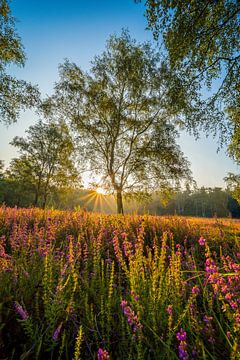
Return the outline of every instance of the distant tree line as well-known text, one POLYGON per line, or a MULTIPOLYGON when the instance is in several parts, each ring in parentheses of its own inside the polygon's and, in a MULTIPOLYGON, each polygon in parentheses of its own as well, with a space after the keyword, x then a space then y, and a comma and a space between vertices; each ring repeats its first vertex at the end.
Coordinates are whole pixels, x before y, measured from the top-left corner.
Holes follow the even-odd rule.
MULTIPOLYGON (((167 200, 162 200, 162 194, 156 193, 152 193, 146 198, 137 200, 136 198, 129 200, 125 197, 123 201, 126 213, 138 212, 136 213, 147 213, 157 215, 174 215, 204 217, 225 217, 240 218, 240 206, 229 190, 222 190, 220 187, 210 188, 201 187, 193 190, 187 189, 171 194, 167 200)), ((48 190, 46 200, 43 185, 38 194, 38 202, 37 206, 44 206, 61 209, 73 209, 80 208, 89 211, 93 211, 109 213, 116 211, 115 206, 115 198, 111 195, 97 195, 95 191, 81 188, 80 183, 64 184, 58 184, 51 181, 48 190)), ((12 164, 5 172, 0 165, 0 205, 24 207, 36 206, 36 188, 30 178, 21 179, 11 173, 12 164)))
POLYGON ((240 218, 240 207, 236 199, 235 200, 229 192, 218 187, 212 188, 207 188, 203 187, 192 191, 187 190, 178 192, 170 198, 168 202, 165 207, 159 200, 156 194, 153 199, 150 203, 148 207, 149 212, 163 215, 167 214, 187 216, 206 217, 227 217, 240 218))

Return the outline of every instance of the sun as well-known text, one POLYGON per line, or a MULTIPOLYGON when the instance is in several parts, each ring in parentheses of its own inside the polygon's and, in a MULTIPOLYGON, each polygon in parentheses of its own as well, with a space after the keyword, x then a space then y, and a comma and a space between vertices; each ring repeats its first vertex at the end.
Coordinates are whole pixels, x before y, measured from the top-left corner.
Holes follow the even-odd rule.
POLYGON ((105 195, 105 190, 103 188, 99 187, 96 189, 97 194, 101 195, 105 195))

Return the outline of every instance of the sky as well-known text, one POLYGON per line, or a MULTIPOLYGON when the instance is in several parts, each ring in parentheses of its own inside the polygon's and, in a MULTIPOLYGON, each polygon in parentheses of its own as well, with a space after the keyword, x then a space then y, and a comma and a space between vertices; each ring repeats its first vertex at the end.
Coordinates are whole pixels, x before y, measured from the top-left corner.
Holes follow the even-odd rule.
MULTIPOLYGON (((58 67, 66 58, 76 63, 85 71, 89 69, 93 58, 104 50, 105 44, 110 34, 120 34, 122 28, 128 28, 132 37, 141 42, 147 40, 154 41, 151 32, 146 30, 147 23, 144 14, 144 1, 140 4, 135 4, 133 0, 11 0, 10 5, 13 15, 17 20, 17 30, 22 39, 27 57, 25 68, 9 67, 8 72, 32 83, 38 85, 43 96, 52 93, 54 84, 58 79, 58 67)), ((226 156, 226 149, 222 149, 217 153, 217 140, 203 134, 198 142, 192 137, 185 133, 180 136, 179 141, 182 150, 190 162, 193 176, 199 186, 207 186, 212 187, 217 186, 224 187, 223 178, 230 172, 238 172, 239 168, 233 161, 226 156)), ((0 159, 4 160, 6 167, 12 158, 18 155, 16 149, 8 143, 16 136, 23 136, 26 129, 37 121, 36 115, 30 111, 22 113, 17 123, 7 127, 0 124, 0 159)))

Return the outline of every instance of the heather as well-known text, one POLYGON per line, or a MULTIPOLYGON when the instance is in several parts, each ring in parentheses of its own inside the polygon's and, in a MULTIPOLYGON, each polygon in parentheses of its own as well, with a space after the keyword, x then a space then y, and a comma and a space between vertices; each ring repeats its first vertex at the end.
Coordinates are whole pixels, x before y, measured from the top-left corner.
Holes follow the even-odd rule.
POLYGON ((207 219, 142 215, 108 215, 89 213, 85 211, 66 211, 31 209, 13 209, 2 207, 0 211, 0 351, 2 359, 175 359, 240 359, 240 248, 239 244, 240 224, 238 220, 224 219, 207 219))

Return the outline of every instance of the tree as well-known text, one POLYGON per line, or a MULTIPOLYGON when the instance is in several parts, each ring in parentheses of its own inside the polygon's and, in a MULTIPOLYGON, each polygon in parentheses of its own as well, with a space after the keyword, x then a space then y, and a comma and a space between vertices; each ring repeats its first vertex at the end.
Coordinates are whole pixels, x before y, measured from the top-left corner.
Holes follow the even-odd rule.
POLYGON ((114 190, 117 200, 117 213, 123 213, 123 203, 122 198, 123 192, 144 190, 149 191, 161 187, 165 187, 177 182, 184 178, 189 178, 188 164, 175 140, 178 134, 174 125, 183 115, 185 109, 190 109, 189 99, 179 78, 170 74, 168 67, 151 47, 149 43, 139 44, 132 40, 127 31, 123 31, 120 37, 111 36, 107 43, 106 49, 101 56, 95 57, 90 74, 84 74, 76 64, 66 61, 60 68, 60 79, 55 88, 55 95, 45 102, 45 111, 49 111, 52 116, 63 117, 70 121, 72 127, 78 134, 79 153, 83 164, 89 169, 102 177, 102 186, 114 190), (175 91, 177 85, 179 90, 178 100, 175 91))
POLYGON ((11 161, 9 169, 5 171, 2 184, 2 189, 0 189, 0 195, 1 202, 4 202, 8 206, 19 206, 23 207, 32 206, 34 199, 35 187, 32 174, 30 170, 29 165, 24 156, 23 158, 15 159, 11 161))
POLYGON ((0 162, 0 179, 3 177, 4 163, 1 159, 0 162))
POLYGON ((37 88, 23 80, 18 80, 14 77, 7 74, 6 71, 7 66, 12 63, 19 66, 23 66, 25 62, 25 56, 21 42, 21 40, 15 29, 15 19, 11 16, 11 12, 7 0, 0 0, 0 121, 9 124, 16 121, 21 109, 25 109, 33 106, 38 102, 39 96, 39 92, 37 88))
POLYGON ((42 197, 42 206, 45 207, 51 186, 55 185, 64 186, 64 185, 74 183, 78 178, 72 157, 74 150, 73 144, 66 125, 62 123, 58 124, 52 123, 44 123, 40 121, 35 125, 31 126, 27 131, 27 138, 15 137, 11 144, 18 148, 21 156, 17 159, 13 160, 8 172, 8 177, 19 179, 18 183, 27 183, 29 187, 34 187, 35 196, 34 203, 36 207, 39 203, 39 198, 42 197))
MULTIPOLYGON (((239 116, 240 99, 239 95, 240 87, 239 77, 240 69, 240 4, 238 0, 200 1, 196 0, 188 1, 178 0, 174 1, 168 0, 146 0, 146 15, 149 27, 153 32, 156 39, 162 38, 169 55, 170 61, 172 68, 179 68, 189 79, 189 83, 196 80, 200 83, 205 85, 211 90, 212 94, 206 101, 206 108, 211 105, 217 106, 220 112, 224 106, 229 115, 229 109, 232 117, 237 111, 239 116), (220 78, 220 81, 213 81, 220 78)), ((215 131, 217 125, 222 131, 222 137, 226 139, 226 129, 235 130, 231 123, 226 127, 223 122, 224 116, 215 118, 209 118, 208 127, 210 127, 215 131)))
POLYGON ((238 174, 228 173, 228 174, 224 179, 227 185, 227 189, 230 194, 240 203, 240 175, 238 174))

